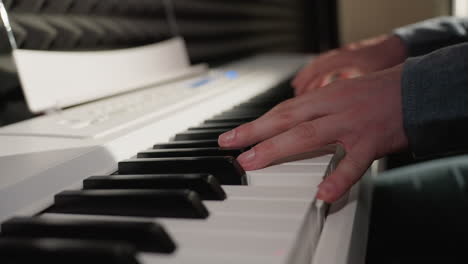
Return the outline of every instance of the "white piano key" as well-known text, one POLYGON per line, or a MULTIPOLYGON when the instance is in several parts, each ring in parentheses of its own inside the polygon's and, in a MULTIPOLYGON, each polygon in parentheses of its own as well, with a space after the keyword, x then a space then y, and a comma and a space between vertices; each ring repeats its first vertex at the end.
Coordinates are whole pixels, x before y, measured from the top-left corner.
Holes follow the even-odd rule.
POLYGON ((327 169, 327 165, 319 164, 303 164, 299 165, 295 164, 294 165, 286 164, 282 164, 278 165, 274 165, 258 170, 252 172, 256 174, 266 174, 270 175, 279 174, 285 174, 290 176, 306 174, 311 175, 323 175, 327 169))
POLYGON ((288 163, 275 165, 266 168, 247 172, 247 178, 249 185, 256 186, 269 186, 292 187, 292 186, 299 187, 315 187, 320 184, 326 172, 327 166, 323 164, 308 163, 306 164, 297 164, 291 165, 288 163))
POLYGON ((138 258, 141 264, 221 264, 219 263, 226 264, 276 264, 285 263, 283 255, 277 256, 244 256, 237 253, 228 253, 224 252, 220 253, 216 252, 211 252, 208 254, 205 252, 202 253, 198 252, 182 252, 178 251, 170 255, 154 254, 140 254, 138 258))
MULTIPOLYGON (((224 253, 228 255, 259 256, 278 256, 279 252, 291 252, 303 222, 312 205, 301 201, 233 200, 228 200, 223 202, 205 202, 211 213, 210 217, 205 220, 159 218, 155 220, 163 224, 170 235, 175 241, 178 246, 178 250, 184 254, 209 255, 213 252, 224 253)), ((72 219, 135 220, 139 221, 146 220, 154 221, 152 218, 143 218, 83 215, 53 214, 46 214, 41 217, 50 217, 72 219)))
POLYGON ((315 188, 307 187, 289 187, 271 186, 267 187, 263 186, 242 186, 222 185, 223 188, 227 195, 231 199, 256 199, 279 200, 292 200, 309 201, 313 200, 315 193, 315 188))
POLYGON ((296 201, 287 201, 279 200, 275 201, 261 200, 243 200, 230 199, 223 201, 204 201, 205 206, 207 207, 211 215, 263 215, 272 216, 295 217, 302 218, 307 210, 311 205, 312 202, 296 201))
POLYGON ((255 233, 262 234, 275 234, 279 233, 288 234, 296 232, 302 223, 303 219, 254 215, 243 216, 233 215, 235 216, 221 215, 211 216, 206 219, 186 219, 164 218, 142 218, 132 217, 110 216, 86 215, 48 213, 40 216, 42 217, 55 219, 82 220, 91 219, 95 220, 124 221, 149 222, 155 221, 164 226, 169 232, 176 231, 195 231, 201 233, 209 232, 222 233, 246 233, 251 234, 255 233))
POLYGON ((247 178, 249 185, 256 186, 273 186, 296 187, 302 187, 306 186, 311 187, 317 187, 321 182, 324 174, 317 173, 309 174, 304 174, 296 175, 292 176, 287 174, 273 174, 271 175, 263 173, 259 173, 254 171, 249 171, 251 172, 247 172, 247 178))
POLYGON ((282 164, 293 165, 309 165, 314 164, 321 165, 325 165, 325 166, 329 164, 333 156, 333 155, 328 154, 330 155, 326 155, 312 158, 303 159, 294 161, 287 162, 282 164))

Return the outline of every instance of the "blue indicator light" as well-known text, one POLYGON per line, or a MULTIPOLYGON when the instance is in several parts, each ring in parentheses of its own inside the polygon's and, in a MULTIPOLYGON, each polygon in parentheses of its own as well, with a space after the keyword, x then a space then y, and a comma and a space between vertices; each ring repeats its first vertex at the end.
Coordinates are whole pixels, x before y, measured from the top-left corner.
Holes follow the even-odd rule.
POLYGON ((230 71, 225 72, 225 77, 229 79, 236 79, 240 76, 239 75, 237 71, 232 70, 230 71))
POLYGON ((192 89, 193 88, 196 88, 204 85, 212 81, 212 79, 210 78, 204 78, 206 79, 202 79, 195 82, 191 84, 192 89))

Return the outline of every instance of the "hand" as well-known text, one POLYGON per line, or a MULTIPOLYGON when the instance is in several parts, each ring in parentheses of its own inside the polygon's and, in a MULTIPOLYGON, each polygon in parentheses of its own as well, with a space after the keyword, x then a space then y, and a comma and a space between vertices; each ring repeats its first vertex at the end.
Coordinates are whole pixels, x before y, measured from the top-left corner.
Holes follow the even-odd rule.
POLYGON ((279 159, 317 149, 330 144, 340 144, 347 153, 334 172, 321 183, 319 187, 318 198, 329 202, 333 202, 343 195, 364 173, 375 159, 408 146, 407 141, 403 128, 400 84, 402 64, 390 69, 353 79, 338 81, 331 84, 325 89, 288 100, 278 105, 261 117, 254 121, 243 125, 221 135, 219 139, 220 147, 244 147, 256 144, 252 149, 239 156, 238 160, 244 169, 253 170, 262 168, 279 159))
POLYGON ((309 91, 312 91, 329 83, 335 78, 342 79, 355 77, 360 75, 382 70, 402 63, 406 58, 406 48, 400 38, 394 35, 387 35, 351 44, 341 49, 331 51, 317 57, 312 62, 299 72, 293 81, 292 84, 295 89, 296 95, 301 95, 309 91))

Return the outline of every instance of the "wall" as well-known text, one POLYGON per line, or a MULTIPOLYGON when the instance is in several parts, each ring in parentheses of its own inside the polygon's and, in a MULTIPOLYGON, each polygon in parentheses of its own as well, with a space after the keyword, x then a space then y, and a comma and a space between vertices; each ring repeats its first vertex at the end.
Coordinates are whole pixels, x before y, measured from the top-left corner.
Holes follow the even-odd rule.
POLYGON ((451 11, 451 0, 339 0, 339 23, 341 43, 347 43, 365 38, 371 37, 379 34, 391 32, 395 28, 429 18, 444 15, 449 15, 451 11))

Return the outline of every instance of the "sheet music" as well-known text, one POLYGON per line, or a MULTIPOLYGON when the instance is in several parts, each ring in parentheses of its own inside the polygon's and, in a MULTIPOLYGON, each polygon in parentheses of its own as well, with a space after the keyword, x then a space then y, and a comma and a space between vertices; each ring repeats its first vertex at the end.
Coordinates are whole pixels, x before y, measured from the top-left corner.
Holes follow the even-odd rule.
POLYGON ((16 64, 28 105, 33 112, 40 112, 52 109, 67 107, 87 102, 111 95, 134 90, 166 81, 191 73, 190 63, 184 42, 181 38, 174 38, 169 40, 150 45, 134 48, 105 51, 81 52, 67 52, 24 50, 18 49, 13 51, 16 64))

